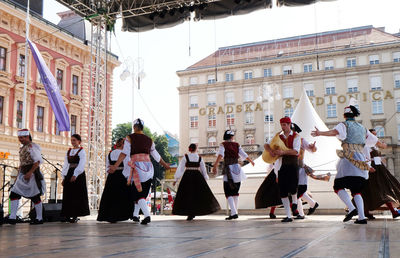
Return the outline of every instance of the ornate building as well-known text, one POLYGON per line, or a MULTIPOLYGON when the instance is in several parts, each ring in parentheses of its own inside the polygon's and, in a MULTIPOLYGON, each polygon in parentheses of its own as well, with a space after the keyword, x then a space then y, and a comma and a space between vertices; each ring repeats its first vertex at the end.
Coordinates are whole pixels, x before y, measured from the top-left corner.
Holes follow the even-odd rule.
MULTIPOLYGON (((23 91, 25 66, 28 65, 27 116, 26 124, 31 133, 34 141, 40 145, 44 157, 56 165, 63 163, 66 151, 70 145, 70 134, 79 133, 82 137, 84 147, 87 151, 89 125, 90 72, 90 47, 86 35, 85 21, 70 11, 59 14, 62 19, 59 25, 55 25, 36 14, 31 14, 30 39, 36 44, 48 66, 55 77, 70 116, 71 132, 59 132, 56 122, 32 55, 25 59, 25 23, 26 11, 16 5, 1 1, 0 6, 0 152, 9 152, 8 159, 0 160, 0 163, 18 167, 18 157, 19 143, 17 137, 17 132, 22 126, 23 91)), ((107 115, 106 136, 104 140, 108 149, 111 145, 111 119, 113 83, 113 69, 120 64, 117 57, 110 53, 107 62, 107 97, 106 104, 108 113, 107 115)), ((55 177, 54 168, 45 162, 41 167, 47 182, 47 194, 46 199, 55 198, 55 177)), ((16 169, 7 168, 6 181, 12 180, 16 175, 16 169)), ((58 187, 58 199, 62 189, 58 187)), ((4 173, 2 167, 0 173, 4 173)), ((2 176, 0 180, 2 186, 2 176)))
POLYGON ((184 154, 189 143, 198 143, 200 152, 206 162, 213 162, 218 144, 222 141, 223 133, 228 127, 236 131, 236 139, 254 158, 262 151, 263 145, 279 128, 279 118, 286 115, 291 116, 302 93, 305 89, 316 110, 329 128, 343 120, 342 114, 344 106, 348 105, 350 97, 356 98, 362 115, 358 118, 367 128, 376 128, 378 135, 390 145, 386 152, 389 169, 400 178, 400 150, 398 146, 400 139, 400 38, 396 35, 385 32, 383 28, 375 28, 371 26, 354 28, 239 45, 223 47, 188 68, 177 72, 180 79, 179 93, 180 97, 180 155, 184 154))

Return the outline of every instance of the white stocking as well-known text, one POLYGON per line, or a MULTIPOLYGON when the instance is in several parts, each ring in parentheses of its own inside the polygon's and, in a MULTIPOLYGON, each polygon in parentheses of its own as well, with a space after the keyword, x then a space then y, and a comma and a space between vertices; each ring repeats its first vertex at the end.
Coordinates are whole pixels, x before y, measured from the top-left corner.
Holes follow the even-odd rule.
POLYGON ((43 208, 42 202, 41 202, 37 204, 35 204, 36 218, 36 219, 40 221, 41 220, 43 220, 42 214, 43 208))
POLYGON ((298 201, 297 208, 298 211, 300 216, 304 216, 304 214, 302 202, 301 197, 298 201))
POLYGON ((135 217, 139 217, 140 206, 139 208, 139 206, 136 202, 134 206, 133 216, 135 217))
POLYGON ((290 218, 292 217, 290 205, 289 198, 287 197, 285 198, 281 198, 283 204, 285 209, 286 215, 289 219, 290 218))
POLYGON ((16 200, 11 200, 10 205, 10 214, 9 218, 12 219, 16 219, 17 210, 18 210, 19 201, 18 199, 16 200))
POLYGON ((236 206, 235 208, 234 198, 231 196, 230 195, 227 199, 231 212, 231 216, 236 215, 237 213, 236 206))
POLYGON ((349 209, 349 212, 353 211, 355 208, 347 192, 343 189, 342 189, 338 191, 337 194, 339 197, 345 204, 349 209))
POLYGON ((142 211, 144 215, 144 217, 149 217, 150 215, 150 213, 146 203, 145 199, 141 198, 143 199, 141 199, 138 201, 138 205, 142 211))
POLYGON ((238 213, 238 197, 240 196, 233 196, 234 201, 235 205, 235 207, 238 213))
POLYGON ((305 200, 306 202, 307 200, 307 202, 311 208, 314 208, 316 202, 309 196, 307 192, 305 192, 301 198, 305 200))
POLYGON ((359 194, 357 194, 353 197, 357 207, 358 214, 358 218, 359 220, 363 220, 365 219, 364 208, 363 200, 361 195, 359 194))

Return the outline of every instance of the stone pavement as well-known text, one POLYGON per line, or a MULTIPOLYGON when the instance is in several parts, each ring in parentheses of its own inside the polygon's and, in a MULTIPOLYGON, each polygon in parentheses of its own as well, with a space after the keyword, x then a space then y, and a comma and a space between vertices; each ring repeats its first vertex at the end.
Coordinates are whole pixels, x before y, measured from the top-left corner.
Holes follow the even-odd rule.
POLYGON ((281 223, 279 219, 272 220, 262 216, 241 216, 237 221, 225 221, 222 215, 198 217, 190 222, 179 216, 153 216, 151 224, 141 225, 130 222, 123 222, 112 224, 95 222, 95 217, 87 217, 75 224, 56 222, 32 226, 25 223, 14 225, 4 225, 0 227, 0 257, 107 257, 111 256, 120 257, 236 257, 242 258, 253 257, 388 257, 400 257, 400 221, 393 220, 390 216, 379 215, 375 221, 369 221, 368 225, 357 225, 352 222, 342 223, 343 216, 313 215, 308 217, 304 220, 290 223, 281 223))

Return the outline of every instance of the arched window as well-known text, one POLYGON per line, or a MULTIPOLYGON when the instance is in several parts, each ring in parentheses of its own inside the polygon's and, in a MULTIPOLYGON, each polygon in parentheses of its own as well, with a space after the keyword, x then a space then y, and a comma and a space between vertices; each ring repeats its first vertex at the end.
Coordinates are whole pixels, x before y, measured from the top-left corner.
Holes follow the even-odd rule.
POLYGON ((377 126, 374 128, 377 134, 377 137, 381 137, 380 138, 385 136, 385 134, 384 127, 380 126, 377 126))
POLYGON ((209 137, 208 142, 208 146, 212 147, 210 146, 216 146, 217 144, 216 138, 213 136, 211 137, 209 137))

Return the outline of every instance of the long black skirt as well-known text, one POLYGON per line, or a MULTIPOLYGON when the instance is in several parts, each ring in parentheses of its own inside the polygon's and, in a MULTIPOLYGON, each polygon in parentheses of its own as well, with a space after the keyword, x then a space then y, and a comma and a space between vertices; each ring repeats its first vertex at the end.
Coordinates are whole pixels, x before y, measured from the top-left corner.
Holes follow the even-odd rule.
POLYGON ((390 202, 392 202, 399 206, 400 202, 400 184, 398 180, 390 173, 384 165, 375 165, 373 162, 372 165, 376 171, 369 174, 369 178, 362 192, 362 196, 364 201, 365 209, 367 211, 371 211, 375 210, 384 204, 390 202))
POLYGON ((274 171, 275 170, 272 170, 260 186, 256 194, 255 199, 255 205, 256 209, 265 208, 271 207, 274 206, 282 205, 281 196, 280 198, 279 186, 277 182, 276 181, 276 175, 274 171))
POLYGON ((218 202, 213 194, 206 181, 199 171, 190 170, 186 170, 179 185, 175 200, 173 206, 172 214, 177 215, 195 216, 206 215, 213 213, 220 210, 220 206, 218 202))
POLYGON ((75 168, 70 168, 67 175, 64 180, 63 195, 61 215, 66 218, 73 217, 80 217, 90 215, 86 182, 86 177, 85 172, 81 173, 76 179, 75 182, 70 182, 70 180, 73 175, 75 168))
POLYGON ((112 174, 108 174, 103 192, 100 203, 98 215, 97 220, 102 221, 114 222, 127 220, 133 216, 134 202, 131 191, 133 189, 129 186, 127 186, 127 180, 119 169, 112 174))

